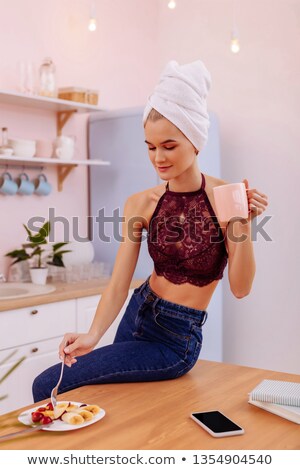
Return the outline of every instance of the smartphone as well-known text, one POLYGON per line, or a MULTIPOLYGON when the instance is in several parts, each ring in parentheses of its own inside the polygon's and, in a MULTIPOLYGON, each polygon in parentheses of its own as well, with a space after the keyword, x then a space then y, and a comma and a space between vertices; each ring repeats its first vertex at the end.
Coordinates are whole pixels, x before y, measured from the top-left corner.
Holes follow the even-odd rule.
POLYGON ((210 434, 215 437, 220 437, 233 436, 237 435, 244 434, 244 429, 232 421, 222 413, 216 410, 211 411, 201 412, 193 412, 190 416, 193 420, 210 434))

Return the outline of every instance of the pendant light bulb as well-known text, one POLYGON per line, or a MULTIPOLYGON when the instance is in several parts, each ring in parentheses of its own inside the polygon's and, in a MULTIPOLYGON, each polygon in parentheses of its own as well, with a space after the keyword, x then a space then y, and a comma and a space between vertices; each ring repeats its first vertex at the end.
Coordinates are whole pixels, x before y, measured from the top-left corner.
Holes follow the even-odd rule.
POLYGON ((238 53, 240 50, 240 45, 238 35, 238 31, 236 26, 234 26, 232 30, 231 37, 231 42, 230 46, 231 52, 236 53, 238 53))
POLYGON ((168 7, 171 9, 174 9, 176 6, 176 2, 174 0, 170 0, 168 3, 168 7))
POLYGON ((90 18, 88 27, 89 31, 92 31, 90 32, 96 31, 97 27, 97 23, 95 18, 90 18))
POLYGON ((233 26, 231 34, 231 39, 230 48, 232 53, 237 53, 240 51, 240 47, 239 38, 237 27, 237 15, 238 3, 237 5, 238 0, 233 0, 233 26))
POLYGON ((95 3, 96 2, 92 1, 90 9, 90 15, 88 27, 89 31, 93 32, 96 31, 97 27, 96 15, 95 8, 95 3))

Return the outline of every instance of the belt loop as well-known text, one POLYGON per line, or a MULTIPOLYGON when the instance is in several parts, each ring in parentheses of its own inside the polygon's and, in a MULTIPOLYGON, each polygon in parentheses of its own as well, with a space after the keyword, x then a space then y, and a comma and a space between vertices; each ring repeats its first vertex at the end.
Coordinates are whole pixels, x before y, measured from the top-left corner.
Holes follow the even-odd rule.
POLYGON ((150 276, 144 281, 144 282, 141 286, 139 292, 140 293, 142 293, 147 286, 148 282, 148 280, 150 276))
POLYGON ((201 328, 205 323, 206 321, 208 316, 208 312, 206 311, 204 311, 204 313, 201 324, 201 328))

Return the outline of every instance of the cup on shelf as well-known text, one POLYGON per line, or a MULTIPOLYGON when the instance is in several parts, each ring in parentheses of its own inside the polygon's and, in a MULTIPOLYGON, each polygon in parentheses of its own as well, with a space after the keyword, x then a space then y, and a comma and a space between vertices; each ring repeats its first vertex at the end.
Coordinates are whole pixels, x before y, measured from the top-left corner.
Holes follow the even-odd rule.
POLYGON ((2 194, 9 195, 14 195, 16 194, 18 190, 18 186, 16 182, 14 181, 13 180, 11 174, 8 172, 4 172, 0 178, 0 191, 2 194))
POLYGON ((36 152, 36 142, 32 140, 23 139, 19 139, 13 138, 15 139, 8 139, 8 144, 12 149, 13 147, 13 151, 16 156, 26 158, 30 158, 34 156, 36 152))
POLYGON ((17 177, 16 182, 18 186, 18 194, 26 195, 30 195, 34 193, 35 187, 33 182, 31 181, 30 180, 28 176, 25 172, 23 172, 17 177))
POLYGON ((62 160, 70 160, 73 158, 75 149, 75 139, 74 137, 61 135, 54 140, 54 156, 62 160))
POLYGON ((216 214, 219 220, 223 222, 228 222, 230 219, 235 217, 246 218, 248 217, 248 202, 245 184, 243 183, 232 183, 219 186, 213 188, 215 202, 216 208, 216 214))
POLYGON ((1 155, 10 156, 14 154, 12 153, 14 153, 12 148, 8 147, 0 147, 0 153, 1 155))
POLYGON ((47 180, 46 176, 42 173, 38 176, 38 177, 34 179, 34 185, 35 189, 34 193, 38 195, 43 195, 45 196, 50 194, 52 189, 52 187, 50 183, 47 180))
POLYGON ((36 152, 35 156, 37 157, 44 158, 51 158, 53 153, 53 145, 51 141, 41 140, 36 140, 36 152))
POLYGON ((32 61, 26 60, 19 60, 17 63, 17 72, 18 78, 17 76, 18 83, 17 88, 19 92, 25 94, 32 95, 36 94, 36 70, 35 65, 32 61))

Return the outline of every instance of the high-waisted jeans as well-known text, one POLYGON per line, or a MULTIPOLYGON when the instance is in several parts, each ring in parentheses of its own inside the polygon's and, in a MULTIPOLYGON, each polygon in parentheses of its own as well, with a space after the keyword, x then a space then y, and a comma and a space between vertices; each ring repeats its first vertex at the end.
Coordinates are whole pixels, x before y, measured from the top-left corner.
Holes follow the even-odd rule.
MULTIPOLYGON (((83 356, 78 357, 76 363, 64 369, 63 379, 59 388, 59 393, 63 393, 78 387, 86 385, 113 383, 155 381, 179 378, 193 368, 198 358, 202 344, 202 326, 207 318, 207 311, 188 307, 165 300, 154 293, 149 284, 150 275, 143 284, 134 290, 117 330, 113 344, 98 348, 83 356)), ((34 401, 38 401, 48 398, 59 377, 60 364, 56 364, 43 372, 33 381, 33 393, 34 401)))

